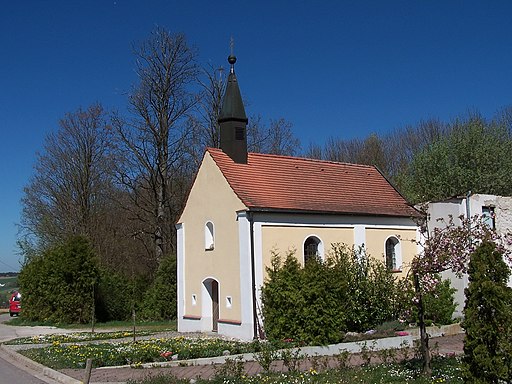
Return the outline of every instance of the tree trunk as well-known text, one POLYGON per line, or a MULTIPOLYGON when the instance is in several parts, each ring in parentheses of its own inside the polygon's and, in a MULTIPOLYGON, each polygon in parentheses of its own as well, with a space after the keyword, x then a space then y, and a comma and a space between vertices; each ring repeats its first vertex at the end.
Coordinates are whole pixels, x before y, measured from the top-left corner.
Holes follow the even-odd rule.
POLYGON ((166 140, 159 143, 160 151, 158 155, 158 172, 156 176, 157 183, 156 188, 156 202, 157 206, 155 236, 155 255, 158 265, 162 259, 165 252, 164 246, 166 242, 169 234, 164 231, 164 224, 166 221, 166 217, 165 202, 168 200, 166 184, 168 180, 167 166, 168 160, 167 135, 164 135, 166 140))
POLYGON ((431 356, 429 345, 429 337, 426 330, 425 317, 425 309, 424 305, 423 296, 420 284, 420 280, 418 274, 414 274, 414 284, 417 297, 418 320, 420 333, 420 350, 423 361, 423 372, 425 376, 429 377, 432 375, 431 356))

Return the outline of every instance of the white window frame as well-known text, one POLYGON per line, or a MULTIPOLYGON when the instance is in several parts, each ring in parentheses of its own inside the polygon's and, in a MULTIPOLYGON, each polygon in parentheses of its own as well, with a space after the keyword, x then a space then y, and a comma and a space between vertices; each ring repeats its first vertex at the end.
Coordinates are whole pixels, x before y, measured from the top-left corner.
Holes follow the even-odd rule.
POLYGON ((215 230, 214 225, 212 221, 207 221, 205 224, 204 232, 205 238, 204 236, 205 244, 205 250, 213 250, 215 245, 215 230))
POLYGON ((392 240, 395 241, 394 248, 394 263, 391 269, 390 270, 393 272, 401 272, 402 268, 402 261, 401 242, 400 240, 397 236, 393 235, 387 237, 384 243, 384 259, 386 267, 389 269, 388 265, 387 260, 388 259, 387 248, 388 241, 392 240))
POLYGON ((324 244, 322 240, 318 235, 314 234, 310 234, 303 240, 302 247, 303 264, 304 266, 306 261, 305 248, 305 244, 308 239, 313 238, 317 240, 318 241, 317 246, 317 251, 318 255, 321 260, 324 260, 324 244))
POLYGON ((488 225, 490 229, 495 230, 496 228, 496 219, 495 221, 496 215, 496 208, 493 206, 483 206, 481 207, 482 211, 482 218, 484 222, 484 223, 488 225))

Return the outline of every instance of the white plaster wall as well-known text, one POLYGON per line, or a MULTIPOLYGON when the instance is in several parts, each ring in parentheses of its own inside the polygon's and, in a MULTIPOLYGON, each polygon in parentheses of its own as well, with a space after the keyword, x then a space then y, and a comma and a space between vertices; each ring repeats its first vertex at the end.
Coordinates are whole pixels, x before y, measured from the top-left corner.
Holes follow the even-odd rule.
MULTIPOLYGON (((442 228, 446 224, 436 221, 439 217, 447 220, 450 214, 455 218, 461 215, 465 217, 469 216, 482 215, 482 207, 487 206, 495 207, 495 215, 496 231, 502 235, 512 231, 512 197, 506 197, 484 194, 475 194, 470 196, 469 201, 469 212, 467 212, 466 198, 456 198, 441 202, 429 203, 428 207, 429 219, 429 231, 436 227, 442 228)), ((468 276, 465 275, 459 278, 451 271, 446 271, 442 273, 443 279, 449 279, 452 285, 457 291, 455 294, 455 299, 457 306, 453 317, 462 317, 465 299, 464 290, 468 285, 468 276)), ((512 277, 507 285, 512 286, 512 277)), ((460 222, 457 218, 456 223, 460 222)))
POLYGON ((237 326, 226 324, 219 324, 219 333, 228 335, 245 340, 252 340, 254 331, 253 308, 252 304, 253 300, 252 293, 252 268, 251 251, 250 232, 251 228, 249 219, 246 211, 237 212, 239 228, 240 267, 240 296, 242 304, 241 309, 241 325, 237 326))
MULTIPOLYGON (((446 201, 430 203, 428 205, 428 228, 430 232, 435 228, 444 228, 449 219, 450 214, 452 216, 455 223, 460 224, 460 215, 466 217, 466 198, 455 198, 446 201), (438 220, 443 219, 444 221, 438 220)), ((467 285, 467 276, 463 276, 462 278, 457 278, 455 274, 451 271, 446 271, 441 274, 442 278, 450 280, 451 286, 456 289, 454 297, 456 304, 456 308, 453 316, 456 318, 462 317, 462 313, 464 305, 465 296, 464 295, 464 289, 467 285)))

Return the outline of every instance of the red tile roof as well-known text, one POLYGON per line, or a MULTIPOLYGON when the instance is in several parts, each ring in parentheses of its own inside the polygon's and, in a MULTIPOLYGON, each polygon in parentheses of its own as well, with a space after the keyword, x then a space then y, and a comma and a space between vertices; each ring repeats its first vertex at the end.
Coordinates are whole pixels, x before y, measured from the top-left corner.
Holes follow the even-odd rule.
POLYGON ((332 162, 293 157, 263 154, 249 153, 248 164, 235 163, 231 158, 219 149, 207 148, 208 151, 233 190, 247 207, 254 210, 285 211, 297 211, 365 215, 378 215, 408 217, 420 216, 374 166, 332 162))

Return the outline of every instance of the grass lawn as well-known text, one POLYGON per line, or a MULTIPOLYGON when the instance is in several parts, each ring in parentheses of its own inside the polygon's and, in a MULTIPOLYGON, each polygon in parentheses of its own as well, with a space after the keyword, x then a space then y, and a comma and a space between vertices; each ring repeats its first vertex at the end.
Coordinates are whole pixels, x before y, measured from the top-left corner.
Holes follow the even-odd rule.
MULTIPOLYGON (((48 322, 41 322, 29 321, 22 316, 14 318, 5 323, 9 325, 22 326, 53 326, 65 329, 81 329, 86 330, 91 329, 92 325, 90 324, 68 324, 48 322)), ((136 322, 135 325, 136 331, 150 331, 154 332, 175 331, 177 330, 176 320, 169 321, 136 322)), ((101 331, 106 330, 133 330, 133 322, 129 321, 110 321, 112 322, 96 323, 94 325, 95 330, 101 331)))

